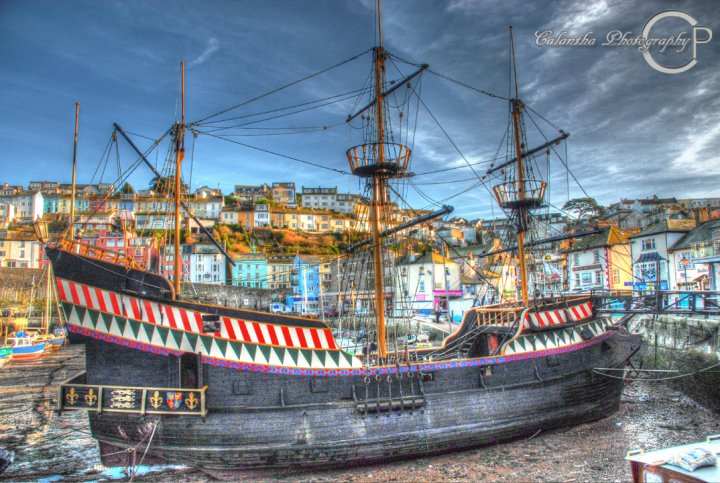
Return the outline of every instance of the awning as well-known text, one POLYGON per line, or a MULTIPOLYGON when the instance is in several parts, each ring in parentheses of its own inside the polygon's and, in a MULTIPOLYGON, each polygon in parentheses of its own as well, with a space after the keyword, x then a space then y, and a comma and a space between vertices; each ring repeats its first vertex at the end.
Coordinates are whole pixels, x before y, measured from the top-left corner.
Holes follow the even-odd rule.
POLYGON ((656 252, 653 252, 649 253, 644 253, 634 262, 637 263, 656 262, 661 260, 665 260, 666 259, 662 257, 656 252))

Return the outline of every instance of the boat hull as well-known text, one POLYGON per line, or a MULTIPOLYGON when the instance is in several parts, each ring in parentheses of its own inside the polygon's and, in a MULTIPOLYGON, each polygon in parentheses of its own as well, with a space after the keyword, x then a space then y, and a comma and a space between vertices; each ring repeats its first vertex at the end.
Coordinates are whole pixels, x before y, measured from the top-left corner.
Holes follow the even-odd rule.
POLYGON ((167 279, 144 272, 120 269, 100 261, 88 261, 72 253, 49 250, 68 327, 73 336, 86 344, 86 387, 106 386, 105 400, 89 406, 109 411, 89 412, 91 432, 100 443, 104 464, 129 464, 118 460, 118 451, 131 458, 130 447, 154 460, 193 465, 218 471, 317 469, 371 463, 465 449, 533 435, 538 431, 577 424, 605 417, 618 409, 623 380, 598 374, 595 368, 622 368, 640 346, 640 336, 609 327, 609 320, 593 319, 589 303, 552 316, 553 325, 517 331, 502 354, 457 358, 465 349, 469 355, 486 349, 478 345, 465 346, 468 337, 478 337, 475 312, 469 312, 460 329, 446 340, 443 348, 416 352, 414 359, 383 367, 363 367, 361 359, 341 352, 322 322, 173 300, 167 279), (181 388, 204 388, 207 412, 202 416, 168 414, 151 414, 135 408, 136 414, 111 411, 115 396, 119 404, 126 388, 158 388, 158 408, 171 406, 161 401, 181 388), (224 322, 220 329, 205 330, 211 318, 224 322))
MULTIPOLYGON (((89 414, 92 435, 101 442, 105 454, 116 453, 116 449, 137 445, 143 450, 154 423, 158 422, 148 453, 154 458, 171 463, 183 463, 216 470, 318 469, 380 462, 405 457, 416 457, 494 444, 532 435, 539 431, 597 420, 611 414, 618 409, 623 384, 621 379, 600 376, 592 371, 593 367, 621 367, 640 339, 619 331, 604 342, 564 356, 549 366, 547 358, 532 359, 495 367, 495 374, 481 378, 481 368, 459 368, 433 373, 434 379, 423 382, 424 404, 416 408, 368 412, 358 409, 357 401, 380 394, 389 397, 387 380, 365 382, 365 378, 343 378, 325 386, 327 392, 313 393, 312 383, 307 378, 266 374, 244 374, 233 369, 207 366, 205 372, 208 388, 208 413, 205 418, 136 416, 124 414, 89 414), (280 389, 289 396, 283 402, 280 389)), ((169 367, 176 365, 147 353, 142 365, 164 366, 167 379, 152 381, 168 383, 177 376, 169 367)), ((130 349, 99 350, 114 360, 130 356, 130 349)), ((104 464, 124 464, 115 457, 104 458, 104 464)), ((89 340, 90 351, 98 349, 99 341, 89 340)), ((403 386, 406 394, 412 390, 406 379, 403 386)), ((391 382, 397 392, 403 383, 391 382)), ((115 363, 114 370, 124 370, 115 363)))
POLYGON ((12 361, 25 361, 38 359, 42 357, 45 353, 47 348, 47 344, 44 342, 30 346, 18 347, 13 348, 12 361))
POLYGON ((56 351, 63 347, 65 344, 66 340, 64 336, 56 336, 47 340, 48 346, 51 350, 56 351))

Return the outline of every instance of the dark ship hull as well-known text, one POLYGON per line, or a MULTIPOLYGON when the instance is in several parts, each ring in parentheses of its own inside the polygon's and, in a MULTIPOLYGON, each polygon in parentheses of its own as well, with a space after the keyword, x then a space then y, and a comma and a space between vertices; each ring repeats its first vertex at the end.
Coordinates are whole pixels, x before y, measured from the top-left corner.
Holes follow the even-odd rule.
MULTIPOLYGON (((460 330, 446 340, 443 348, 418 351, 416 357, 379 367, 367 366, 339 350, 331 340, 315 335, 330 332, 321 322, 170 300, 171 289, 165 278, 57 249, 49 249, 70 331, 86 341, 86 376, 75 388, 88 402, 92 434, 101 444, 104 463, 118 463, 117 456, 129 457, 126 447, 164 461, 220 470, 314 469, 361 464, 445 452, 501 442, 534 434, 538 430, 578 424, 607 416, 618 409, 623 380, 596 374, 594 368, 622 368, 640 346, 640 336, 630 334, 571 305, 555 306, 521 319, 527 327, 482 326, 479 313, 467 312, 460 330), (166 393, 168 399, 187 388, 204 388, 204 416, 172 414, 172 401, 161 402, 162 415, 147 410, 146 398, 158 387, 180 388, 166 393), (158 303, 167 314, 183 309, 205 323, 185 331, 174 328, 180 321, 153 320, 152 303, 158 303), (258 331, 248 336, 244 327, 230 338, 225 330, 210 334, 206 323, 215 316, 223 322, 233 317, 258 331), (118 388, 152 388, 130 402, 144 411, 122 410, 109 399, 118 388), (308 349, 280 348, 298 341, 294 331, 306 333, 308 349), (86 391, 104 385, 99 404, 86 391), (236 362, 228 352, 218 354, 217 347, 235 347, 236 362), (504 352, 490 350, 499 340, 504 352), (106 298, 112 290, 116 298, 106 298)), ((66 400, 73 385, 67 385, 60 396, 66 400)), ((193 317, 182 315, 186 330, 193 317)))

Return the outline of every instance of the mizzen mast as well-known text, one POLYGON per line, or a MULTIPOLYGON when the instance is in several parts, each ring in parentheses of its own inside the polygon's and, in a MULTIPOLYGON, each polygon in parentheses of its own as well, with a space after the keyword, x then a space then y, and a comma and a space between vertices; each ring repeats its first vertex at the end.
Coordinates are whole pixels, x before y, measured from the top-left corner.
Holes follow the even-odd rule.
POLYGON ((376 128, 375 141, 353 147, 346 152, 352 173, 362 178, 369 178, 371 183, 370 225, 372 237, 372 253, 373 257, 375 313, 377 323, 378 345, 378 356, 384 359, 387 355, 385 319, 384 276, 382 237, 382 224, 383 214, 388 201, 388 179, 405 177, 410 157, 410 149, 404 145, 386 141, 384 106, 383 100, 384 96, 383 89, 385 81, 385 60, 386 54, 382 46, 382 28, 380 0, 377 0, 378 46, 373 49, 374 57, 373 62, 374 66, 375 100, 374 108, 376 128))
POLYGON ((515 90, 515 98, 511 99, 513 131, 516 163, 516 177, 492 188, 500 207, 512 211, 516 226, 517 234, 518 263, 520 272, 520 289, 522 301, 525 306, 529 306, 527 263, 525 249, 525 234, 528 229, 530 210, 541 207, 546 186, 544 181, 526 178, 524 161, 525 156, 520 127, 523 104, 519 97, 517 77, 517 68, 515 58, 514 42, 512 34, 512 27, 510 27, 510 34, 515 90))

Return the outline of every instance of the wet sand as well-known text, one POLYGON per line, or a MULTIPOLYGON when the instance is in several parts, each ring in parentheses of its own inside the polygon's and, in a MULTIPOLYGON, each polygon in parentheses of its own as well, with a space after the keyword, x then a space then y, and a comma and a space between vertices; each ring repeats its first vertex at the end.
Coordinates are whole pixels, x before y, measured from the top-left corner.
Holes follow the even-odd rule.
MULTIPOLYGON (((657 383, 630 383, 625 389, 620 410, 612 416, 597 422, 535 435, 529 438, 506 444, 444 455, 378 465, 311 473, 250 474, 234 475, 232 479, 286 480, 308 482, 341 481, 512 481, 563 482, 631 481, 629 464, 623 460, 627 451, 639 448, 652 449, 704 440, 708 435, 720 433, 720 415, 710 412, 683 395, 657 383)), ((84 369, 84 346, 69 346, 36 362, 12 363, 0 370, 0 448, 15 451, 15 462, 0 476, 0 480, 21 481, 75 481, 127 479, 124 469, 106 471, 100 466, 96 442, 89 437, 86 414, 79 412, 67 412, 59 417, 54 411, 58 384, 84 369)), ((135 477, 134 481, 212 481, 211 476, 191 468, 151 467, 135 477)))

